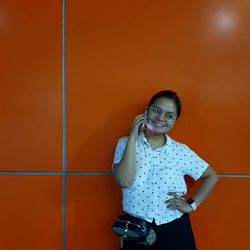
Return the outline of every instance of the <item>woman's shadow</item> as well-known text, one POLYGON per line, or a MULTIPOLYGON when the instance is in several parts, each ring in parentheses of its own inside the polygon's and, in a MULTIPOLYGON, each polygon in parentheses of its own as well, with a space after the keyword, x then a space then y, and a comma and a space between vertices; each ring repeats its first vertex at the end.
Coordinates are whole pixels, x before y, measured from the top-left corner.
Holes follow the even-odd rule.
MULTIPOLYGON (((102 127, 102 128, 95 133, 91 135, 85 140, 73 159, 68 165, 66 179, 66 204, 65 208, 66 214, 66 243, 67 249, 75 250, 78 249, 95 249, 110 250, 119 248, 119 238, 113 233, 111 228, 114 221, 118 214, 122 213, 121 204, 121 192, 120 188, 114 181, 111 171, 111 167, 116 144, 120 137, 128 135, 133 118, 142 112, 145 105, 141 104, 136 104, 132 106, 128 106, 112 115, 102 127)), ((53 200, 54 205, 61 206, 62 204, 56 196, 53 200)), ((55 243, 58 247, 62 241, 62 235, 59 235, 55 243)), ((55 192, 55 196, 59 194, 63 186, 58 186, 55 192)))
POLYGON ((114 150, 117 142, 120 137, 128 135, 130 131, 131 124, 136 116, 144 111, 145 104, 140 103, 128 106, 120 110, 114 114, 103 124, 102 128, 95 133, 87 137, 87 138, 82 144, 80 148, 68 165, 68 171, 87 172, 110 172, 113 159, 114 150))

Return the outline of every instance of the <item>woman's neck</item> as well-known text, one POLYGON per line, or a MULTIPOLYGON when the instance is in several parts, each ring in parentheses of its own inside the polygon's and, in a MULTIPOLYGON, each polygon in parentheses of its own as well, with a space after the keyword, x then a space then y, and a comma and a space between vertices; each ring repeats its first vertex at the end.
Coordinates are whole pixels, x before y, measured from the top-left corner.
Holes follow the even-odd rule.
POLYGON ((164 144, 165 146, 166 140, 166 135, 164 134, 152 133, 151 131, 145 130, 144 133, 146 138, 148 142, 154 150, 155 149, 156 149, 163 146, 164 144))

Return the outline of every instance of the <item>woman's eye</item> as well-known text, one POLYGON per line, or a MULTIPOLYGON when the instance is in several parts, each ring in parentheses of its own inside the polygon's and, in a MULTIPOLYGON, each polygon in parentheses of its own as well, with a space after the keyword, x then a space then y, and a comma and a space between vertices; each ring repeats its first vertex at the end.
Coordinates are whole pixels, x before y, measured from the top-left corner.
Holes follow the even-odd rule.
POLYGON ((155 110, 155 113, 159 114, 160 112, 160 110, 155 110))
POLYGON ((167 114, 166 117, 167 119, 172 120, 176 119, 176 116, 173 114, 167 114))

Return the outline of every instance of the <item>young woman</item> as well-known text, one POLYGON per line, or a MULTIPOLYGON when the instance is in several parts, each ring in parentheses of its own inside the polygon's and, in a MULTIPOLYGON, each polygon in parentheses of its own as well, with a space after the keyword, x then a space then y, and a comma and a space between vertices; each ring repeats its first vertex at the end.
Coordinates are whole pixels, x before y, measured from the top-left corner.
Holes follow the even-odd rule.
POLYGON ((152 97, 144 114, 137 115, 132 124, 130 135, 120 139, 117 145, 114 158, 113 169, 116 182, 122 187, 123 197, 123 211, 133 216, 142 218, 151 223, 157 235, 157 239, 152 246, 144 246, 134 242, 124 241, 123 250, 142 250, 146 249, 163 250, 196 250, 195 242, 189 218, 189 213, 193 211, 202 203, 214 186, 218 178, 216 172, 203 160, 188 147, 184 144, 178 142, 170 138, 167 134, 174 126, 181 113, 181 103, 179 98, 176 93, 170 90, 158 92, 152 97), (201 183, 193 196, 188 201, 182 197, 187 193, 187 188, 184 177, 186 175, 191 176, 194 180, 201 179, 201 183))

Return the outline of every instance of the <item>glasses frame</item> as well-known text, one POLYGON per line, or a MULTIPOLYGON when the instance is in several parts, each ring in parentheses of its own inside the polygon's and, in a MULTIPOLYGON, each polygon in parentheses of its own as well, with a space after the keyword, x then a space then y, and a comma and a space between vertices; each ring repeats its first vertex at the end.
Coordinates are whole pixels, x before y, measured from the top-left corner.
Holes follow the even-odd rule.
POLYGON ((165 119, 165 120, 173 122, 174 121, 177 119, 177 114, 173 112, 168 111, 164 112, 159 107, 155 106, 152 105, 149 109, 148 111, 148 115, 152 114, 156 116, 163 114, 165 119))

